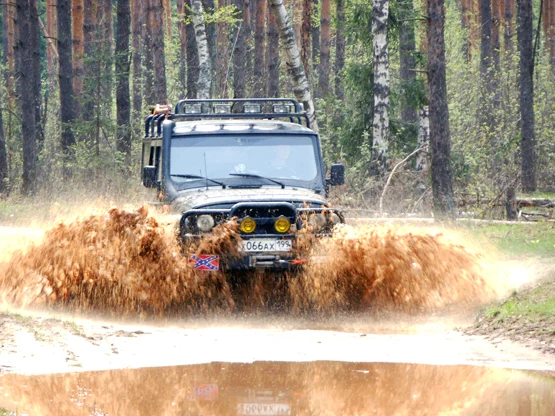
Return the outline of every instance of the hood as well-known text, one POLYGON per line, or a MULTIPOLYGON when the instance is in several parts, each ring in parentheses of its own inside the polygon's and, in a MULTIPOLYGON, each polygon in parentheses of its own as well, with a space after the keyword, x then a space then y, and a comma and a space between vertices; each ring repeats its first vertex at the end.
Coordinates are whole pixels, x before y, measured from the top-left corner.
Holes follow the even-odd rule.
POLYGON ((176 199, 171 202, 172 207, 177 210, 183 212, 191 209, 206 208, 229 208, 235 204, 241 202, 287 202, 296 205, 306 204, 319 206, 328 203, 323 195, 317 194, 310 190, 301 188, 287 187, 283 189, 276 187, 264 187, 252 189, 223 189, 215 187, 207 188, 199 188, 181 191, 176 199))

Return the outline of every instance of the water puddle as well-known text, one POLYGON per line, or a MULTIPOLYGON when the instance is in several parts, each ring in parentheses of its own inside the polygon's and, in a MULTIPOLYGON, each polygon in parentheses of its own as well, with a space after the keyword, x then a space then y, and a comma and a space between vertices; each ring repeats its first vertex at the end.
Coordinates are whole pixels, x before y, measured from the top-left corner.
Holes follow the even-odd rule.
POLYGON ((348 363, 323 361, 299 363, 267 362, 241 363, 213 363, 199 365, 29 376, 10 374, 0 375, 0 406, 21 415, 154 415, 347 415, 550 415, 555 414, 555 377, 545 373, 472 366, 438 366, 406 364, 348 363))

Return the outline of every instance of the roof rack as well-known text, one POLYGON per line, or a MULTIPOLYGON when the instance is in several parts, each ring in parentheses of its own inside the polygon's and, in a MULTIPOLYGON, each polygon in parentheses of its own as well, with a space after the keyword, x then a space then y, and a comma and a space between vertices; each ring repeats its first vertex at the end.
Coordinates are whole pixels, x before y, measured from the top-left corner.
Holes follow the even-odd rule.
POLYGON ((188 99, 180 100, 176 105, 176 112, 168 118, 211 119, 288 119, 292 122, 303 125, 303 119, 306 127, 310 128, 310 120, 302 105, 294 99, 288 98, 238 98, 234 99, 188 99))
POLYGON ((310 128, 310 121, 308 115, 301 104, 294 99, 288 98, 238 98, 236 99, 185 99, 178 101, 175 107, 175 113, 171 113, 169 110, 153 114, 147 117, 145 123, 145 137, 159 137, 162 133, 162 122, 166 119, 189 119, 193 120, 212 119, 287 119, 291 122, 303 125, 303 119, 305 127, 310 128))

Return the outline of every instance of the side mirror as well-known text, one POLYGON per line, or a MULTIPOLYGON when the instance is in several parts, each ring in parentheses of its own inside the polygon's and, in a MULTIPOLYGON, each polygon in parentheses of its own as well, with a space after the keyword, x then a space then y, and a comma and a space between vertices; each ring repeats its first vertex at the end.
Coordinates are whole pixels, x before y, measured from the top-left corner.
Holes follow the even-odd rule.
POLYGON ((143 168, 142 177, 143 185, 148 188, 153 188, 157 187, 157 170, 156 166, 144 166, 143 168))
POLYGON ((329 184, 333 186, 338 185, 342 185, 346 182, 344 182, 345 172, 345 168, 343 164, 336 163, 338 164, 332 164, 331 168, 329 184))

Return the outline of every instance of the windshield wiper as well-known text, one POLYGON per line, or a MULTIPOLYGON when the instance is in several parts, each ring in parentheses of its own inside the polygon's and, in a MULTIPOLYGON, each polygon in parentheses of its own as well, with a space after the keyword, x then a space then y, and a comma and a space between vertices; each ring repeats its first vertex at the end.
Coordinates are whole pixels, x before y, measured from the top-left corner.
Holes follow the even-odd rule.
POLYGON ((203 179, 209 181, 218 185, 222 186, 223 189, 226 189, 226 184, 222 182, 203 176, 191 174, 172 174, 169 176, 174 177, 190 179, 203 179))
POLYGON ((236 176, 252 178, 264 179, 272 182, 281 186, 282 190, 286 187, 283 183, 273 179, 255 174, 249 173, 229 173, 230 176, 236 176))

